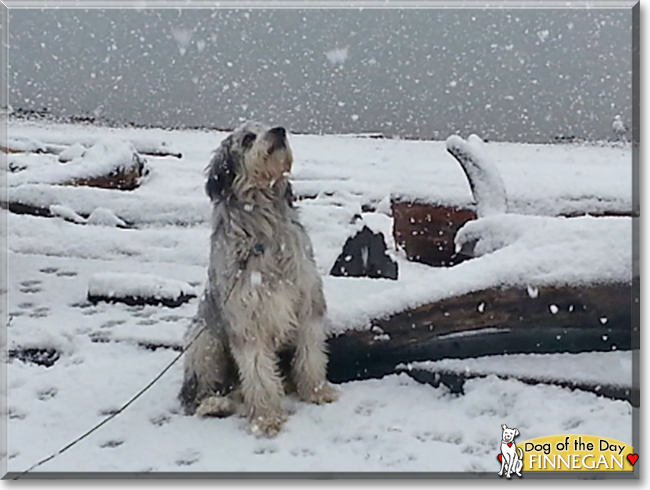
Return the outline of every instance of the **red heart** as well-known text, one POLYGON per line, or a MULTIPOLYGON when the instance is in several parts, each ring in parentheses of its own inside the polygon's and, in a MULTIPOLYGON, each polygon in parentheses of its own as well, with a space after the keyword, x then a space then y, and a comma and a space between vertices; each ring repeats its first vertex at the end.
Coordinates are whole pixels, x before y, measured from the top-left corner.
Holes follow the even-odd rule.
POLYGON ((628 461, 634 466, 639 457, 638 454, 628 454, 627 457, 628 461))
POLYGON ((500 452, 497 456, 497 458, 499 461, 500 463, 502 460, 502 455, 500 452))
POLYGON ((512 442, 510 442, 509 444, 508 442, 508 447, 511 447, 512 446, 512 442))

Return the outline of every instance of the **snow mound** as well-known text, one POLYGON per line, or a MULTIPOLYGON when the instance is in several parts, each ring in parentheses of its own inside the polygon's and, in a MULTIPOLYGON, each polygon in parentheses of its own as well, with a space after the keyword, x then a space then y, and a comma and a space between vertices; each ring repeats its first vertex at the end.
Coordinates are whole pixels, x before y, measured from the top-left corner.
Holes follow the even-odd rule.
POLYGON ((85 147, 79 143, 75 143, 64 150, 60 153, 58 159, 60 163, 67 163, 76 159, 80 158, 84 155, 86 151, 86 147, 85 147))
POLYGON ((93 225, 116 227, 127 227, 126 223, 121 219, 115 215, 113 211, 107 208, 98 207, 92 212, 87 221, 88 224, 93 225))
POLYGON ((481 217, 505 213, 507 209, 507 197, 504 183, 498 169, 485 150, 483 141, 476 135, 471 135, 466 141, 456 135, 452 135, 446 141, 447 150, 457 159, 466 175, 470 185, 476 204, 477 215, 481 217))
POLYGON ((196 297, 196 290, 186 282, 169 279, 149 274, 131 273, 111 273, 96 273, 90 277, 88 287, 88 297, 113 299, 126 298, 150 298, 158 300, 168 299, 178 300, 182 297, 196 297))
POLYGON ((567 254, 573 254, 576 246, 591 244, 593 252, 589 255, 595 258, 599 251, 607 247, 611 251, 630 252, 624 248, 628 245, 626 233, 618 236, 616 223, 621 223, 621 218, 602 218, 584 217, 578 218, 546 217, 510 214, 505 214, 469 221, 459 230, 455 238, 456 249, 473 248, 473 256, 482 256, 510 246, 542 250, 548 247, 558 248, 565 247, 567 254))

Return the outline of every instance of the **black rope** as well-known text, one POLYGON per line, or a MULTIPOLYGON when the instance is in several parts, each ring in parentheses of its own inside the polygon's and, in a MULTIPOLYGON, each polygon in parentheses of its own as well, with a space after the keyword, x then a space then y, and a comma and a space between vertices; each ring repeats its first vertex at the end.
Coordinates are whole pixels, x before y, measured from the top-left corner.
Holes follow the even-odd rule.
MULTIPOLYGON (((65 446, 47 457, 36 463, 13 478, 13 480, 17 480, 39 467, 57 457, 86 438, 120 414, 125 410, 154 385, 165 373, 171 369, 200 336, 207 330, 207 325, 204 325, 198 332, 191 341, 186 344, 175 358, 155 377, 151 381, 120 408, 87 431, 65 446)), ((258 244, 252 250, 250 250, 242 262, 240 262, 240 269, 235 276, 237 280, 245 268, 252 254, 258 255, 258 244)), ((237 281, 235 280, 232 285, 225 298, 224 305, 228 301, 237 281)), ((10 321, 14 318, 10 316, 10 321)))
POLYGON ((107 417, 90 429, 59 450, 33 465, 12 479, 17 480, 28 473, 55 458, 77 444, 100 428, 125 410, 147 391, 175 364, 207 328, 207 326, 203 326, 192 340, 186 344, 176 357, 155 377, 143 388, 118 410, 107 417))

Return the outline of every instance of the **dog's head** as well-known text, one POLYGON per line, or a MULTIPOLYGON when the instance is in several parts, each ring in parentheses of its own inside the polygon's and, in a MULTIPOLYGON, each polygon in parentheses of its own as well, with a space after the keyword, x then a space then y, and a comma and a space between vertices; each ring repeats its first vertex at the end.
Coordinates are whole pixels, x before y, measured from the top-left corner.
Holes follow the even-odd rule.
POLYGON ((513 442, 515 437, 519 435, 519 433, 518 429, 514 428, 508 428, 506 424, 502 424, 502 431, 503 429, 502 437, 502 441, 506 442, 513 442))
POLYGON ((231 195, 241 197, 247 190, 256 189, 273 188, 291 169, 293 159, 291 150, 288 143, 286 130, 281 127, 270 128, 262 124, 253 122, 247 122, 238 128, 224 140, 216 151, 208 167, 208 178, 206 184, 206 192, 213 201, 220 200, 231 195))

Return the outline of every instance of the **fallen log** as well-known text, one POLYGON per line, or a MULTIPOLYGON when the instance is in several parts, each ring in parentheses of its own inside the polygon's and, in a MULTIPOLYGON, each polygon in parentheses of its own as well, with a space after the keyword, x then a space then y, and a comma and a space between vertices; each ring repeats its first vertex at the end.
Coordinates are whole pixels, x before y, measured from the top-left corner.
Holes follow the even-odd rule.
POLYGON ((8 181, 9 185, 14 187, 24 184, 31 184, 38 183, 42 184, 99 187, 107 189, 130 190, 136 189, 149 171, 145 160, 129 142, 119 140, 105 139, 85 150, 79 145, 73 152, 70 146, 68 155, 63 153, 65 164, 61 165, 48 165, 34 168, 26 167, 20 171, 11 174, 8 181))
POLYGON ((143 306, 147 305, 158 306, 164 306, 170 308, 176 308, 188 302, 196 297, 196 295, 189 294, 180 296, 173 298, 158 298, 143 296, 129 296, 113 297, 102 295, 87 294, 87 298, 90 303, 95 304, 100 302, 113 303, 122 303, 131 306, 143 306))
POLYGON ((29 215, 38 217, 55 218, 60 218, 72 223, 81 225, 92 224, 101 224, 105 226, 114 226, 118 228, 132 228, 133 224, 126 221, 114 215, 111 211, 104 208, 96 208, 91 214, 77 213, 66 207, 59 205, 51 205, 46 208, 18 202, 0 202, 0 209, 5 209, 14 214, 29 215), (102 222, 101 218, 105 218, 112 215, 113 223, 106 220, 102 222))
POLYGON ((95 304, 101 301, 111 303, 123 303, 130 306, 161 305, 171 308, 178 307, 196 297, 196 292, 192 286, 185 282, 147 274, 125 273, 95 273, 89 278, 87 297, 88 301, 95 304))
POLYGON ((392 372, 398 363, 449 358, 462 358, 509 353, 541 353, 628 350, 634 346, 632 324, 632 286, 628 284, 611 284, 579 288, 565 287, 541 287, 534 291, 524 288, 490 289, 447 299, 397 313, 388 317, 373 320, 371 330, 351 331, 330 339, 330 375, 332 380, 379 377, 392 372))
POLYGON ((105 175, 90 177, 84 177, 74 178, 62 184, 64 185, 96 187, 106 189, 113 189, 130 191, 139 187, 142 178, 148 174, 148 170, 145 164, 145 160, 135 153, 133 155, 133 161, 130 166, 126 165, 115 169, 105 175))
POLYGON ((49 207, 47 208, 35 206, 18 202, 6 202, 2 201, 0 204, 0 208, 5 209, 12 213, 17 214, 23 214, 41 217, 54 217, 50 210, 49 207))

